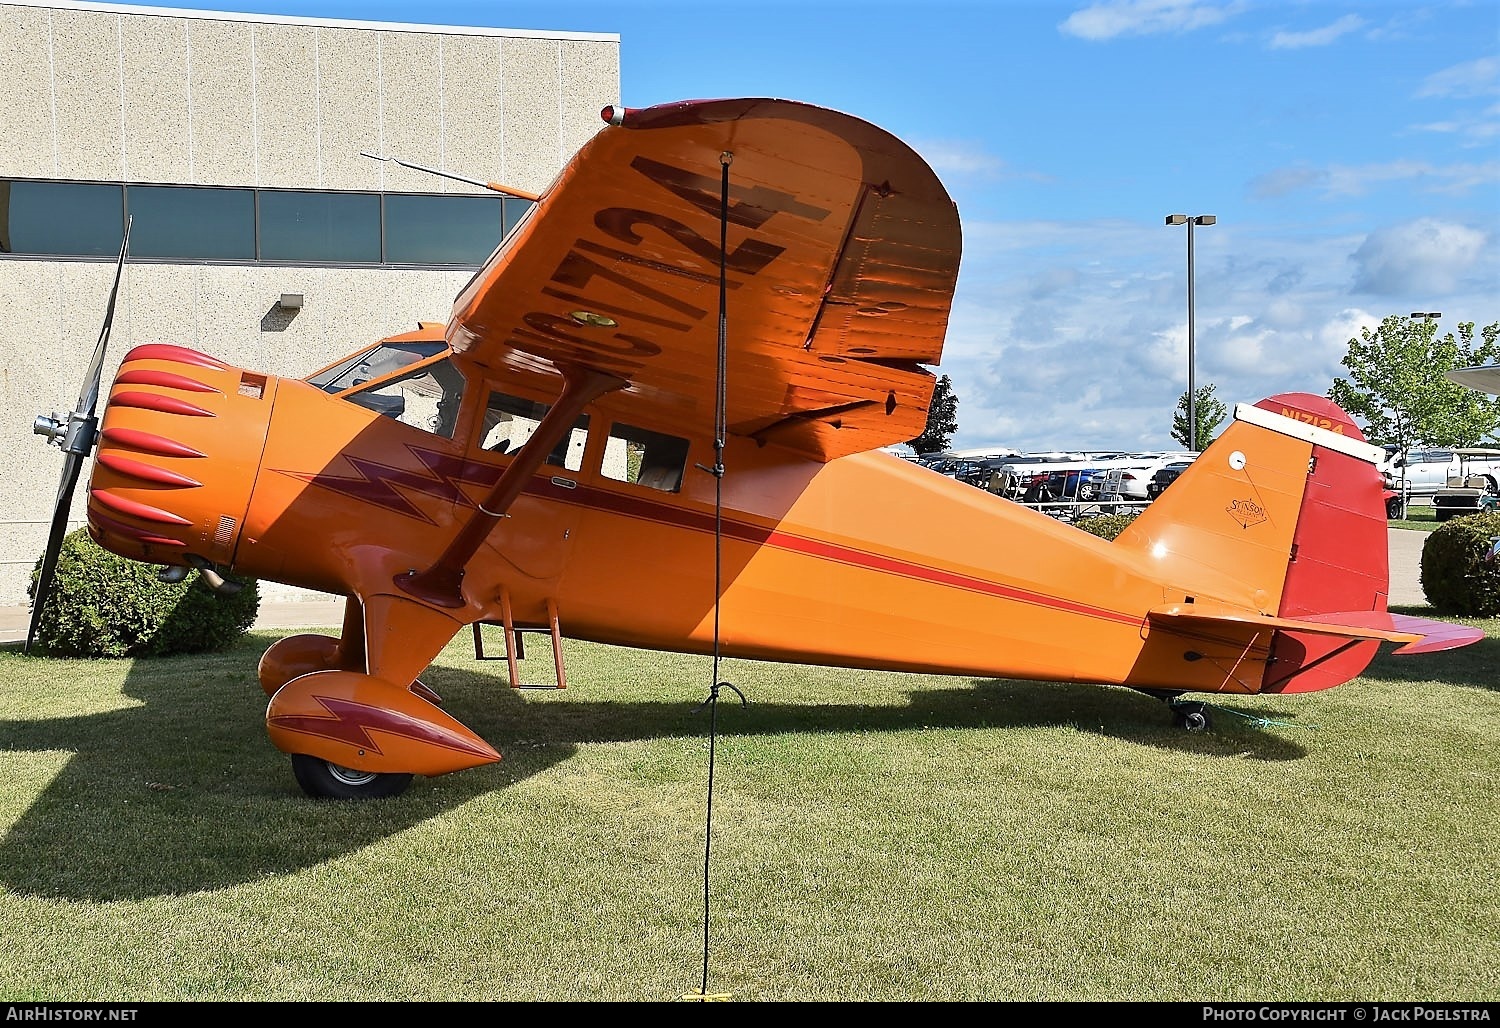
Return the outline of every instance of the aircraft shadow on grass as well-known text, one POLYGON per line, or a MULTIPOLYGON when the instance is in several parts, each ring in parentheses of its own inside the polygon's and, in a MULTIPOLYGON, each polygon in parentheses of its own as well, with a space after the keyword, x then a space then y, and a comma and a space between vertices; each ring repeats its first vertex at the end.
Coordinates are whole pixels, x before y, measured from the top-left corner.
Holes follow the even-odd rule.
MULTIPOLYGON (((1420 661, 1412 661, 1403 656, 1381 651, 1361 677, 1368 680, 1386 683, 1435 682, 1448 685, 1494 691, 1500 690, 1500 674, 1492 669, 1500 669, 1500 638, 1487 637, 1468 647, 1425 654, 1420 661), (1486 675, 1475 675, 1475 666, 1491 670, 1486 675)), ((1393 607, 1395 613, 1426 617, 1433 616, 1432 608, 1423 606, 1393 607)))
POLYGON ((707 710, 708 684, 669 683, 679 700, 635 703, 572 698, 594 687, 586 681, 570 681, 567 702, 532 703, 497 677, 481 671, 436 664, 422 679, 443 695, 447 708, 497 745, 503 761, 462 774, 422 780, 404 796, 382 801, 316 801, 299 793, 284 756, 268 743, 264 728, 265 698, 254 677, 260 634, 255 633, 242 664, 217 657, 209 678, 192 658, 138 661, 121 690, 142 705, 73 717, 0 721, 0 752, 58 751, 67 754, 62 766, 0 838, 0 882, 15 894, 85 901, 127 900, 219 889, 304 869, 349 853, 566 761, 581 745, 708 736, 711 719, 720 737, 807 733, 898 732, 920 729, 1015 729, 1062 726, 1203 757, 1298 760, 1306 751, 1294 742, 1261 728, 1262 715, 1228 702, 1216 705, 1222 730, 1193 735, 1176 727, 1161 701, 1123 689, 1027 681, 955 679, 953 687, 907 689, 907 706, 757 702, 753 685, 743 686, 748 703, 722 690, 716 718, 707 710))

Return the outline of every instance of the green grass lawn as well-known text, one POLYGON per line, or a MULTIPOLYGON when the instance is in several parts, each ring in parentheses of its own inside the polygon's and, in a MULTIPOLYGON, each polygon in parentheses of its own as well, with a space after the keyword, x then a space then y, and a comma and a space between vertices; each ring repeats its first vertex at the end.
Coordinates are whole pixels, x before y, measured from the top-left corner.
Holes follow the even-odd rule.
MULTIPOLYGON (((228 654, 135 661, 49 661, 0 650, 0 994, 8 1001, 288 1000, 678 1001, 701 988, 737 1001, 890 1000, 1494 1001, 1500 964, 1500 789, 1500 632, 1488 621, 1489 638, 1468 649, 1411 657, 1382 654, 1355 683, 1305 696, 1224 698, 1210 733, 1182 733, 1158 700, 1113 688, 843 671, 728 661, 722 674, 749 698, 744 707, 726 690, 717 709, 711 835, 707 835, 710 660, 568 642, 569 689, 513 694, 462 634, 424 677, 453 712, 503 751, 500 764, 417 782, 399 799, 366 803, 311 802, 298 792, 287 759, 267 741, 255 662, 276 633, 253 632, 228 654), (711 838, 705 924, 705 843, 711 838)), ((545 643, 528 646, 529 661, 551 667, 545 643)))
POLYGON ((1410 502, 1407 506, 1405 519, 1393 519, 1388 522, 1390 527, 1427 531, 1431 531, 1438 527, 1439 523, 1436 519, 1434 507, 1429 503, 1418 504, 1410 502))

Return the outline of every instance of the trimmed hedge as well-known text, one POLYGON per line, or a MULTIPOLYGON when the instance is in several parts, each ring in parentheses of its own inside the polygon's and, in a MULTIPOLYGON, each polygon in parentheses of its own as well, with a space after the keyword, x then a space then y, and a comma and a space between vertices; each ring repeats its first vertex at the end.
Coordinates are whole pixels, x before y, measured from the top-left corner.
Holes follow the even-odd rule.
POLYGON ((1082 517, 1074 523, 1075 527, 1096 536, 1113 541, 1138 515, 1137 512, 1082 517))
MULTIPOLYGON (((61 546, 50 594, 38 620, 32 652, 65 657, 136 657, 209 652, 227 649, 253 624, 260 605, 256 581, 248 580, 236 594, 213 593, 196 574, 181 583, 166 584, 157 577, 160 566, 129 560, 104 550, 90 538, 85 528, 67 534, 61 546)), ((33 570, 29 592, 34 604, 41 565, 40 558, 33 570)))
POLYGON ((1500 534, 1500 511, 1487 511, 1453 518, 1434 529, 1423 545, 1420 582, 1428 602, 1441 614, 1469 617, 1492 617, 1500 613, 1500 559, 1486 559, 1500 534))

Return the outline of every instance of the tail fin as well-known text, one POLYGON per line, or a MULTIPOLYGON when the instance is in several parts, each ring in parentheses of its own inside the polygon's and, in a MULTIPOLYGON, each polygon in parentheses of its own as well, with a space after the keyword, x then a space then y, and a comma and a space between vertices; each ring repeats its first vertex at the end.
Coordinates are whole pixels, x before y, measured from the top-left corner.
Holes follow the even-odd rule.
POLYGON ((1269 635, 1270 643, 1257 691, 1301 692, 1339 685, 1362 673, 1382 641, 1403 642, 1402 653, 1466 645, 1483 637, 1482 631, 1387 614, 1389 541, 1378 463, 1383 453, 1367 443, 1348 415, 1324 397, 1290 392, 1236 408, 1234 423, 1117 538, 1115 545, 1136 549, 1183 589, 1151 614, 1152 626, 1170 632, 1201 631, 1210 622, 1255 647, 1269 635))

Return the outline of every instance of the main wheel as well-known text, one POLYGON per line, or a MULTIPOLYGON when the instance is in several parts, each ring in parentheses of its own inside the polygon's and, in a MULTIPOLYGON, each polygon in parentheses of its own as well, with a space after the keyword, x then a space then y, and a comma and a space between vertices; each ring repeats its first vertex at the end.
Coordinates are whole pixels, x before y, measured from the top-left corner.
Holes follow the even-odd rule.
POLYGON ((1178 726, 1191 733, 1199 733, 1207 731, 1212 724, 1205 704, 1198 702, 1182 702, 1172 704, 1174 718, 1178 726))
POLYGON ((387 798, 399 795, 409 787, 414 775, 407 773, 381 773, 361 771, 344 767, 323 759, 303 754, 292 754, 291 758, 294 774, 304 793, 313 798, 354 800, 387 798))

